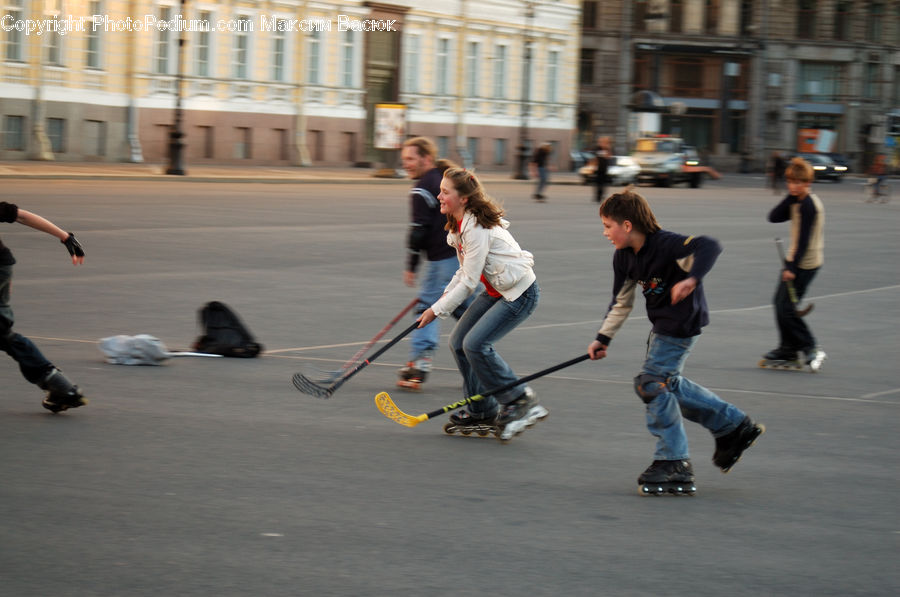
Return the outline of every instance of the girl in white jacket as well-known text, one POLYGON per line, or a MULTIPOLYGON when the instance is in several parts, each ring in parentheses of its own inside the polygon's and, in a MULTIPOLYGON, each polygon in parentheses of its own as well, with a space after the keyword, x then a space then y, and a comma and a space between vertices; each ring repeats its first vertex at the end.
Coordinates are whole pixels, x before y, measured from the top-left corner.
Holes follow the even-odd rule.
MULTIPOLYGON (((456 249, 460 266, 439 300, 423 313, 419 320, 422 328, 437 317, 446 318, 483 283, 485 288, 474 300, 462 316, 451 334, 450 345, 465 384, 466 395, 471 396, 515 381, 517 376, 495 350, 494 343, 526 319, 537 307, 540 292, 533 269, 533 256, 522 249, 507 230, 509 223, 502 218, 503 211, 486 193, 474 174, 464 168, 451 168, 444 173, 438 198, 441 212, 447 216, 447 242, 456 249)), ((523 384, 502 393, 471 403, 467 410, 456 411, 450 418, 451 423, 463 427, 484 425, 500 427, 500 439, 509 439, 548 415, 548 411, 538 403, 533 391, 523 384)))

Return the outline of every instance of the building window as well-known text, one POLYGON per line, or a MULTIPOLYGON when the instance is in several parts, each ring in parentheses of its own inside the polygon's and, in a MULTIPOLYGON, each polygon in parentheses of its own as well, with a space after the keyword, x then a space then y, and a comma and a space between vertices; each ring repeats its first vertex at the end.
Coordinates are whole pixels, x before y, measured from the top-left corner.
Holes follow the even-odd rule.
POLYGON ((354 132, 344 132, 343 134, 345 141, 345 152, 346 160, 350 163, 354 163, 357 161, 356 154, 357 156, 356 133, 354 132))
POLYGON ((239 25, 235 34, 233 53, 233 76, 237 79, 248 79, 248 72, 250 45, 250 38, 249 34, 252 27, 252 23, 247 15, 238 15, 239 25))
POLYGON ((233 156, 238 159, 251 159, 252 155, 251 144, 251 129, 248 127, 236 127, 237 140, 234 147, 235 151, 233 156))
POLYGON ((648 14, 648 0, 635 0, 633 8, 633 29, 637 32, 642 32, 646 31, 646 18, 648 14))
POLYGON ((60 118, 47 118, 46 125, 46 133, 51 145, 51 151, 54 153, 65 153, 65 120, 60 118))
POLYGON ((445 136, 438 136, 436 142, 437 140, 438 152, 438 157, 448 157, 450 150, 449 137, 445 136))
POLYGON ((93 157, 101 157, 106 155, 106 122, 93 120, 86 120, 84 124, 84 141, 83 150, 85 155, 93 157))
POLYGON ((739 32, 741 36, 750 36, 756 31, 753 28, 753 0, 741 0, 739 32))
POLYGON ((274 129, 275 137, 278 149, 278 160, 285 161, 289 160, 289 154, 288 131, 285 129, 274 129))
POLYGON ((202 10, 199 14, 199 20, 203 23, 203 29, 195 34, 195 71, 198 76, 205 77, 210 76, 210 47, 211 37, 210 30, 211 12, 202 10))
MULTIPOLYGON (((63 36, 58 32, 48 31, 44 33, 46 46, 46 59, 45 64, 53 66, 62 66, 62 42, 63 36)), ((66 18, 62 14, 62 0, 51 0, 44 5, 53 7, 45 12, 46 19, 61 19, 66 18)))
POLYGON ((587 30, 591 30, 596 29, 598 8, 598 2, 594 0, 592 1, 585 1, 582 5, 582 29, 587 30))
POLYGON ((867 41, 874 43, 881 43, 882 39, 883 23, 885 15, 884 4, 880 2, 870 2, 867 18, 867 41))
POLYGON ((409 93, 419 93, 419 73, 420 69, 419 62, 419 55, 421 51, 421 36, 417 35, 411 35, 406 39, 405 48, 405 79, 404 90, 409 93))
POLYGON ((309 33, 309 50, 308 77, 308 83, 315 85, 320 84, 320 71, 319 67, 320 59, 321 42, 322 36, 320 31, 314 31, 309 33))
MULTIPOLYGON (((101 49, 100 40, 100 27, 95 31, 89 22, 85 28, 85 34, 86 38, 85 47, 85 64, 87 68, 96 69, 101 69, 100 56, 101 49)), ((89 15, 102 15, 102 3, 98 0, 92 0, 89 4, 89 15)))
POLYGON ((479 138, 475 137, 468 137, 466 147, 469 158, 469 164, 465 167, 474 167, 477 163, 477 159, 479 147, 479 138))
MULTIPOLYGON (((17 31, 15 28, 11 27, 5 32, 4 41, 5 49, 3 55, 7 61, 22 61, 23 38, 24 32, 17 31)), ((24 11, 23 7, 25 0, 4 0, 2 7, 2 13, 9 16, 12 22, 22 22, 24 11)))
POLYGON ((704 87, 703 83, 704 65, 704 59, 698 58, 677 57, 672 59, 671 63, 673 78, 673 87, 671 93, 674 96, 687 97, 704 97, 704 87))
POLYGON ((507 84, 506 80, 507 58, 507 46, 498 44, 495 48, 495 52, 493 68, 493 97, 497 99, 501 99, 505 98, 507 84))
POLYGON ((341 49, 342 53, 342 83, 343 87, 348 88, 354 87, 354 66, 356 62, 355 57, 355 32, 347 30, 341 41, 342 47, 341 49))
POLYGON ((836 40, 845 41, 849 40, 851 20, 851 14, 852 2, 848 1, 841 1, 836 4, 834 16, 833 38, 836 40))
POLYGON ((286 28, 284 20, 278 19, 276 25, 272 40, 272 80, 278 82, 283 82, 285 78, 286 35, 286 28), (283 24, 278 27, 278 23, 283 24))
POLYGON ((7 115, 4 119, 4 138, 3 149, 13 151, 24 151, 25 147, 25 117, 17 115, 7 115))
POLYGON ((551 50, 548 54, 546 74, 546 84, 547 94, 546 99, 548 102, 555 103, 559 101, 558 89, 559 85, 559 60, 560 52, 557 50, 551 50))
MULTIPOLYGON (((167 29, 163 30, 157 30, 155 40, 155 47, 154 51, 155 61, 155 68, 154 72, 157 74, 168 74, 170 71, 170 51, 171 47, 170 32, 167 29)), ((169 21, 171 16, 171 8, 166 6, 159 7, 159 21, 169 21)))
POLYGON ((214 128, 211 126, 201 126, 196 127, 199 129, 199 136, 201 140, 203 151, 202 157, 205 158, 210 159, 214 157, 214 128))
POLYGON ((594 73, 595 67, 596 49, 582 48, 580 58, 580 83, 583 85, 590 85, 594 84, 594 73))
POLYGON ((714 35, 718 34, 720 15, 720 0, 706 0, 706 25, 705 29, 706 33, 714 35))
POLYGON ((868 99, 875 99, 879 98, 878 91, 879 75, 880 65, 877 63, 867 63, 866 66, 863 90, 863 96, 868 99))
POLYGON ((479 88, 479 78, 480 42, 470 42, 467 44, 466 63, 466 86, 465 91, 467 96, 471 98, 476 97, 480 97, 479 88))
POLYGON ((840 94, 840 87, 841 69, 840 65, 833 63, 817 63, 805 62, 800 64, 799 73, 797 80, 797 95, 804 100, 818 102, 837 102, 840 94))
POLYGON ((437 41, 437 60, 435 76, 436 80, 435 91, 436 95, 447 95, 449 90, 448 80, 449 74, 450 46, 450 40, 446 38, 442 38, 437 41))
POLYGON ((671 0, 669 8, 669 31, 673 33, 681 33, 683 29, 683 5, 681 0, 671 0))
POLYGON ((506 165, 507 149, 507 139, 494 139, 494 147, 493 164, 496 166, 501 166, 506 165))
POLYGON ((799 0, 796 16, 797 16, 796 27, 797 37, 801 39, 814 39, 816 27, 816 0, 799 0))

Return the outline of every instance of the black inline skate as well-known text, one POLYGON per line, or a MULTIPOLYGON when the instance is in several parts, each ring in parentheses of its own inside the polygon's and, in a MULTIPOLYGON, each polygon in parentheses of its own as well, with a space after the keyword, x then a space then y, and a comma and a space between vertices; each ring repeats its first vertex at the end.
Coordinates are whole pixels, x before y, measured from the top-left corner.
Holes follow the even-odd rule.
POLYGON ((458 433, 465 436, 469 436, 474 433, 481 437, 486 437, 492 435, 499 436, 501 429, 496 422, 497 416, 497 412, 489 413, 472 413, 467 410, 459 410, 451 414, 449 418, 450 422, 444 425, 443 429, 449 436, 458 433))
POLYGON ((780 347, 766 353, 758 364, 759 367, 767 369, 790 370, 804 370, 805 364, 799 351, 780 347))
POLYGON ((675 495, 693 495, 696 491, 692 466, 689 460, 656 460, 638 477, 639 491, 642 496, 654 495, 664 495, 668 493, 675 495))
POLYGON ((47 395, 41 405, 55 414, 70 408, 76 408, 84 405, 88 402, 80 392, 77 386, 72 384, 63 374, 60 370, 54 367, 38 385, 43 389, 47 391, 47 395))
POLYGON ((712 459, 714 464, 721 469, 723 473, 727 473, 741 457, 742 453, 752 445, 760 435, 765 432, 765 425, 755 423, 747 416, 736 429, 729 433, 716 439, 716 449, 712 459))

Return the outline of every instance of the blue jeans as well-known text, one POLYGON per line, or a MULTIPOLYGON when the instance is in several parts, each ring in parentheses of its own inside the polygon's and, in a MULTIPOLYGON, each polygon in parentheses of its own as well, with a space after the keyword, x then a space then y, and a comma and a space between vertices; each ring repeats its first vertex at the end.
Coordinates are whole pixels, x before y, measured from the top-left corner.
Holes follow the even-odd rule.
POLYGON ((681 376, 685 361, 698 337, 679 338, 652 333, 648 341, 647 355, 641 373, 635 380, 635 389, 646 405, 646 417, 647 427, 651 434, 658 438, 654 460, 677 460, 689 458, 688 443, 683 424, 683 418, 698 423, 711 432, 714 437, 720 437, 736 429, 746 415, 736 407, 724 401, 707 389, 681 376))
MULTIPOLYGON (((455 256, 446 259, 433 261, 426 261, 422 276, 419 294, 420 301, 416 307, 416 317, 426 310, 440 298, 445 288, 453 277, 459 266, 458 260, 455 256)), ((436 319, 423 328, 416 328, 411 335, 411 346, 408 360, 412 361, 423 354, 427 355, 433 353, 439 344, 440 328, 440 319, 436 319)))
POLYGON ((535 194, 542 195, 549 181, 549 169, 545 166, 540 166, 536 168, 538 173, 538 183, 536 189, 535 194))
POLYGON ((29 339, 11 330, 14 322, 13 312, 10 306, 10 286, 12 275, 13 265, 0 266, 0 348, 17 362, 25 379, 32 383, 39 383, 53 366, 29 339))
MULTIPOLYGON (((504 299, 491 297, 484 291, 475 298, 460 319, 451 334, 450 346, 464 381, 464 390, 467 397, 517 381, 518 377, 496 351, 493 344, 512 330, 533 313, 539 301, 540 290, 536 281, 517 299, 511 302, 504 299)), ((525 391, 525 387, 520 385, 499 394, 471 403, 468 409, 474 413, 492 413, 498 410, 498 400, 505 404, 513 401, 525 391)))

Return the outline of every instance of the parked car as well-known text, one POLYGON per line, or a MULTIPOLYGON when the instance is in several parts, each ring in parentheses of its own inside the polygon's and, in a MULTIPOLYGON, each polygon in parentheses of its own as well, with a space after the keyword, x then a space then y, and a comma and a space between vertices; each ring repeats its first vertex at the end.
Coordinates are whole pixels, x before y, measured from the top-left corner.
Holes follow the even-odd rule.
POLYGON ((693 188, 699 188, 702 184, 704 173, 704 169, 700 164, 699 156, 695 148, 685 145, 682 139, 665 135, 651 137, 644 137, 637 140, 632 157, 640 167, 638 182, 648 182, 661 186, 668 186, 682 182, 686 182, 693 188))
POLYGON ((570 150, 570 171, 578 171, 583 167, 589 163, 594 156, 594 152, 585 150, 570 150))
POLYGON ((848 170, 847 166, 840 165, 834 162, 831 158, 824 154, 816 153, 801 153, 797 155, 810 163, 814 171, 814 177, 816 181, 825 180, 831 180, 835 182, 840 182, 848 170))
MULTIPOLYGON (((635 182, 640 169, 636 162, 629 156, 613 156, 608 159, 607 176, 607 182, 612 185, 627 185, 635 182)), ((596 163, 590 162, 578 170, 584 184, 593 184, 595 180, 596 163)))

